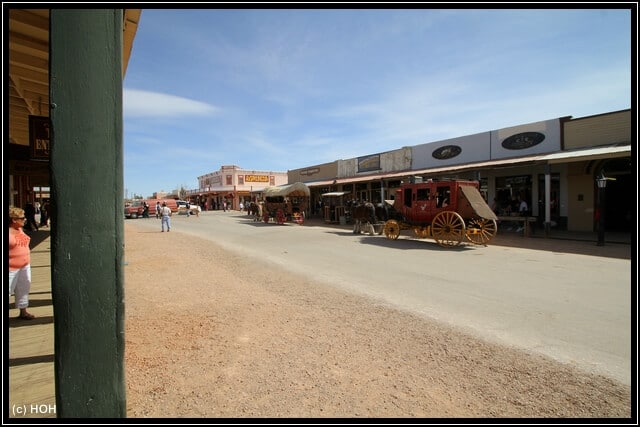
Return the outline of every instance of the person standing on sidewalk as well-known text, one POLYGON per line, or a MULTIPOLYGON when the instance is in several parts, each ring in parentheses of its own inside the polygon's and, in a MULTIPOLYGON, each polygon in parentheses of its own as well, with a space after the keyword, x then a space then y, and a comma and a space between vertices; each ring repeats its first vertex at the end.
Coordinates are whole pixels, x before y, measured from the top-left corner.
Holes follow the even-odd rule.
POLYGON ((48 218, 50 206, 48 202, 45 202, 40 209, 40 222, 39 227, 48 227, 48 218))
POLYGON ((23 212, 25 213, 26 221, 25 228, 29 231, 34 231, 32 230, 38 231, 38 226, 35 219, 36 211, 34 204, 30 201, 27 201, 25 208, 23 212))
POLYGON ((29 246, 31 238, 25 233, 23 229, 26 218, 24 209, 11 206, 9 209, 9 294, 15 294, 15 307, 20 310, 19 319, 32 320, 35 316, 28 312, 27 308, 29 304, 29 295, 31 283, 30 248, 29 246))
MULTIPOLYGON (((526 217, 529 215, 527 202, 522 198, 519 198, 520 202, 519 200, 518 212, 520 216, 526 217)), ((520 232, 526 229, 527 225, 527 218, 525 218, 523 223, 524 225, 518 227, 516 231, 520 232)))
POLYGON ((160 209, 162 220, 162 232, 166 231, 165 230, 165 226, 166 224, 167 232, 169 232, 171 227, 170 224, 170 217, 172 214, 171 210, 168 206, 167 208, 166 202, 164 202, 163 201, 161 211, 160 209))

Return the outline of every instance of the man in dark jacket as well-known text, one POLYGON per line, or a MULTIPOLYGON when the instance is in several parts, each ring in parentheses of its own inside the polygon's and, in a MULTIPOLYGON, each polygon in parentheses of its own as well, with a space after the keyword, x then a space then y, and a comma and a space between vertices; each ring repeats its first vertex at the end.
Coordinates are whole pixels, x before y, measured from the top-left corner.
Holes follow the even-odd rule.
POLYGON ((34 229, 37 231, 38 227, 35 218, 36 211, 35 207, 31 201, 27 201, 24 209, 25 213, 26 223, 25 221, 24 229, 30 231, 34 229))

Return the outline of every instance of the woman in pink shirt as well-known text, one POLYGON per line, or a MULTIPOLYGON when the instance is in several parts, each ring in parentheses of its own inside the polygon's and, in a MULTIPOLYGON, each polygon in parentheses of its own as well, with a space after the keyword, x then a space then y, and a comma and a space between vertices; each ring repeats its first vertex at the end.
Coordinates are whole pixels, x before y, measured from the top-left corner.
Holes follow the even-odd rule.
POLYGON ((30 252, 30 238, 23 230, 25 219, 25 213, 23 209, 15 207, 9 207, 9 277, 10 295, 15 293, 15 305, 20 311, 18 318, 30 320, 36 317, 27 311, 31 281, 30 252))

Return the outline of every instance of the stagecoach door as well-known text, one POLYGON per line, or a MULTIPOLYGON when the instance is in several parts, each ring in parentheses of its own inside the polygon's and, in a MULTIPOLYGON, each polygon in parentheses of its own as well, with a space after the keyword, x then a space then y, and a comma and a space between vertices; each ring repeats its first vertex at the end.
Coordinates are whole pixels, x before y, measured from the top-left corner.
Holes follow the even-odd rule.
POLYGON ((415 194, 414 192, 415 200, 413 211, 413 217, 415 222, 428 222, 428 217, 432 209, 431 202, 431 192, 429 186, 415 188, 415 194))

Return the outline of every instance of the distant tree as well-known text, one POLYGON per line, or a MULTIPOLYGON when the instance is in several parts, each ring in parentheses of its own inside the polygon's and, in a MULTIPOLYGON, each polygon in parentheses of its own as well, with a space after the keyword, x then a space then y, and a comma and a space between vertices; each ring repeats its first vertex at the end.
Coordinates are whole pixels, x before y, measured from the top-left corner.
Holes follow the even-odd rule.
POLYGON ((178 192, 180 199, 181 200, 185 200, 187 195, 187 190, 183 187, 185 186, 181 186, 179 192, 178 192))

